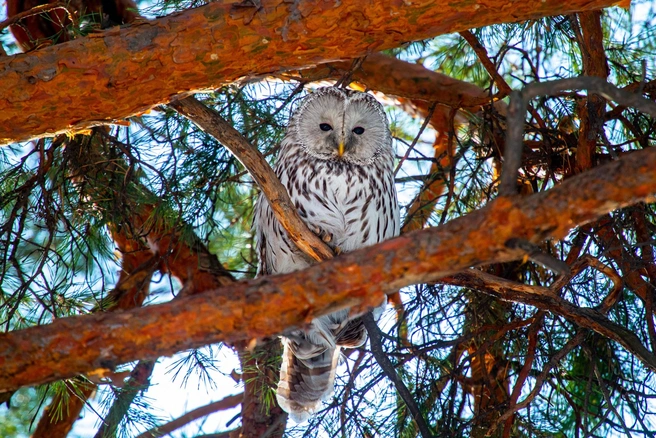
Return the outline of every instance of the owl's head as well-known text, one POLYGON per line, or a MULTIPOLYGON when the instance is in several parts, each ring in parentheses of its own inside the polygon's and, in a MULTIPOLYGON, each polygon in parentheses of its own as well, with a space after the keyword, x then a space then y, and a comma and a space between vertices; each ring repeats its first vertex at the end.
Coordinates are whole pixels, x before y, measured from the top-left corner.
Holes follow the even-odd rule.
POLYGON ((382 106, 374 97, 366 93, 332 87, 323 87, 306 96, 291 118, 290 128, 296 140, 310 155, 323 160, 342 160, 359 165, 371 164, 380 154, 390 155, 392 150, 392 141, 387 119, 382 106))

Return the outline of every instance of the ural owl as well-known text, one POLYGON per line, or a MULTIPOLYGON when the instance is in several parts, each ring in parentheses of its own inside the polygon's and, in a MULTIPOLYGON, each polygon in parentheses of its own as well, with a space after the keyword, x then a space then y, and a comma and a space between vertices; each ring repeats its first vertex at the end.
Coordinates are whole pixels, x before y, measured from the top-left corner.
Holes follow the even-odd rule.
MULTIPOLYGON (((318 89, 303 100, 291 117, 274 171, 285 187, 304 221, 331 246, 345 252, 371 245, 398 235, 400 230, 399 208, 394 185, 392 138, 382 106, 369 94, 331 87, 318 89)), ((314 319, 308 329, 294 331, 281 338, 284 348, 277 397, 278 403, 297 422, 302 422, 318 409, 322 401, 331 396, 341 347, 355 348, 366 342, 366 331, 360 318, 349 318, 347 309, 314 319)), ((314 263, 293 244, 274 216, 266 199, 260 195, 253 218, 259 256, 259 274, 281 274, 306 268, 314 263)))

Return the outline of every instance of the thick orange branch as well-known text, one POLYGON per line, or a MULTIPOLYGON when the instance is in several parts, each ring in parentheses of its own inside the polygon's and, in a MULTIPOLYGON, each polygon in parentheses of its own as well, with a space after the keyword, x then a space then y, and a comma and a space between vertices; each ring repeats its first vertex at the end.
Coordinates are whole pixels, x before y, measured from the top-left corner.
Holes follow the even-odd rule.
MULTIPOLYGON (((418 105, 414 101, 435 102, 449 107, 475 109, 490 102, 490 96, 486 91, 477 85, 456 79, 441 73, 430 70, 421 65, 408 62, 379 53, 375 53, 367 56, 360 66, 352 72, 351 80, 364 85, 369 88, 386 94, 413 100, 412 104, 418 105)), ((327 78, 338 79, 351 69, 351 62, 336 62, 294 72, 286 73, 283 77, 299 77, 308 80, 319 80, 327 78)), ((428 106, 424 104, 422 110, 426 115, 428 106)))
POLYGON ((259 9, 246 3, 214 2, 202 7, 159 19, 115 28, 72 41, 0 60, 0 144, 87 127, 134 115, 171 100, 175 95, 201 89, 215 88, 243 76, 286 70, 323 62, 351 58, 446 33, 503 22, 510 22, 611 6, 617 0, 545 0, 538 2, 516 1, 510 7, 507 0, 479 0, 468 2, 400 1, 372 0, 365 6, 358 0, 345 0, 341 2, 305 0, 290 2, 279 0, 261 0, 259 9))
POLYGON ((410 233, 372 247, 346 254, 299 272, 238 283, 210 292, 184 298, 168 303, 118 313, 89 315, 58 319, 51 324, 0 335, 0 391, 8 391, 26 385, 48 382, 101 368, 110 369, 119 364, 138 359, 149 359, 219 341, 231 342, 268 336, 305 323, 318 316, 348 306, 371 306, 380 303, 379 291, 389 293, 407 285, 436 280, 468 267, 520 258, 523 254, 507 248, 505 244, 510 238, 522 238, 536 242, 549 238, 561 239, 575 226, 589 222, 610 211, 644 200, 653 201, 656 190, 656 148, 649 148, 569 179, 554 189, 527 197, 499 198, 486 207, 439 227, 410 233))

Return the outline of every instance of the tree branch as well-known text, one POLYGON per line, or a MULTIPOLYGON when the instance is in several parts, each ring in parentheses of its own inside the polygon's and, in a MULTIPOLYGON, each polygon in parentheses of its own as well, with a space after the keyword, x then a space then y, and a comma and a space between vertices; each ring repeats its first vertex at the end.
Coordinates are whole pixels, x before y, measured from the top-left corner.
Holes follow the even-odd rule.
POLYGON ((269 202, 276 218, 287 232, 293 242, 305 253, 317 261, 328 260, 334 256, 333 252, 318 236, 311 232, 305 223, 300 217, 286 190, 259 150, 254 147, 233 127, 216 112, 192 97, 170 102, 170 106, 196 124, 219 141, 243 164, 264 194, 269 202))
POLYGON ((499 189, 500 194, 506 196, 516 194, 516 180, 517 172, 520 167, 523 143, 524 121, 529 101, 536 97, 544 95, 552 95, 560 91, 584 89, 591 93, 595 93, 605 98, 616 102, 627 107, 632 107, 651 116, 656 119, 656 103, 637 94, 631 93, 616 87, 601 78, 584 76, 547 82, 538 82, 529 84, 520 91, 513 91, 510 96, 510 103, 508 111, 508 125, 504 157, 504 166, 499 189))
POLYGON ((277 72, 334 60, 354 58, 414 41, 475 27, 602 8, 613 5, 617 0, 546 0, 539 2, 516 2, 511 9, 503 0, 482 0, 450 3, 418 2, 409 3, 374 0, 365 8, 360 1, 346 0, 338 3, 303 0, 289 3, 278 0, 262 0, 257 8, 229 2, 214 2, 198 8, 150 21, 139 22, 27 53, 0 59, 0 145, 107 123, 141 113, 178 95, 204 89, 217 88, 240 77, 268 72, 277 72))
POLYGON ((470 287, 483 292, 490 293, 494 296, 501 299, 530 305, 562 316, 568 320, 583 328, 589 329, 617 342, 639 359, 649 368, 656 371, 656 355, 647 349, 636 335, 628 329, 608 319, 599 310, 579 307, 561 298, 550 289, 538 286, 528 285, 511 281, 475 270, 468 270, 452 277, 447 280, 448 284, 470 287))
POLYGON ((371 247, 349 253, 298 272, 237 283, 214 291, 183 298, 173 302, 112 314, 88 315, 57 319, 53 323, 0 335, 0 391, 8 391, 23 386, 51 381, 102 368, 110 369, 119 364, 138 359, 146 360, 219 341, 230 342, 268 336, 292 327, 299 327, 320 315, 351 306, 360 306, 360 311, 380 303, 380 292, 390 293, 408 285, 433 281, 469 267, 521 258, 522 253, 505 247, 509 238, 521 238, 535 242, 550 238, 561 239, 575 226, 589 222, 610 211, 644 200, 653 201, 656 190, 656 148, 649 148, 568 179, 552 190, 525 197, 499 198, 483 208, 439 227, 406 234, 371 247))
POLYGON ((243 398, 243 394, 230 395, 220 400, 190 411, 179 417, 163 425, 151 429, 139 435, 137 438, 155 438, 164 436, 193 421, 211 414, 215 412, 231 408, 240 404, 243 398))
POLYGON ((540 392, 544 383, 551 372, 572 350, 582 343, 586 336, 589 332, 585 330, 580 330, 557 352, 553 355, 543 368, 541 372, 535 379, 535 385, 533 389, 521 402, 517 403, 510 408, 496 420, 495 424, 487 431, 487 436, 492 436, 500 424, 502 424, 520 410, 528 406, 540 392))
MULTIPOLYGON (((453 108, 464 108, 476 110, 481 106, 491 103, 489 93, 477 85, 456 79, 441 73, 430 70, 422 65, 405 61, 380 53, 374 53, 367 56, 359 68, 353 71, 351 80, 362 84, 368 88, 382 93, 416 101, 433 102, 453 108)), ((308 81, 316 81, 326 79, 338 79, 351 68, 350 62, 335 62, 301 70, 281 74, 282 78, 291 78, 308 81)), ((424 114, 428 113, 426 106, 424 114)))
POLYGON ((460 34, 472 48, 488 73, 498 88, 500 95, 496 98, 502 98, 508 95, 512 90, 508 84, 498 72, 496 67, 489 58, 488 53, 484 46, 480 42, 476 36, 468 30, 460 31, 460 34))

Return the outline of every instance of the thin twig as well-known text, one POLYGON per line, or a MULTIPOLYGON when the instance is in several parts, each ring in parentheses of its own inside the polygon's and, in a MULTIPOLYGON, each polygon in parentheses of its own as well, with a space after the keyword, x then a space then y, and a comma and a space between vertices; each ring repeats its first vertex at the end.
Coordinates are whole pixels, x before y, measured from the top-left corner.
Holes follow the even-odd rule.
POLYGON ((650 369, 656 370, 656 355, 644 346, 639 337, 628 329, 612 321, 599 311, 591 308, 581 308, 561 298, 550 289, 544 287, 527 285, 498 277, 473 269, 469 269, 448 278, 448 284, 466 286, 508 301, 524 303, 561 316, 583 328, 589 329, 619 343, 630 353, 640 360, 650 369))
POLYGON ((405 154, 399 162, 394 172, 395 177, 396 176, 404 162, 407 160, 410 154, 414 149, 415 146, 423 132, 428 125, 432 117, 436 107, 438 103, 433 102, 429 108, 428 112, 417 134, 408 148, 405 154))
POLYGON ((535 385, 532 391, 520 402, 516 404, 499 417, 487 432, 486 436, 492 436, 500 424, 504 423, 510 417, 520 410, 528 406, 540 392, 544 384, 552 369, 558 366, 559 362, 565 358, 574 348, 581 344, 589 332, 586 330, 580 330, 577 334, 566 343, 564 347, 555 354, 544 367, 541 373, 535 379, 535 385))
POLYGON ((460 31, 460 35, 464 38, 474 51, 482 64, 500 91, 500 95, 496 97, 500 99, 511 93, 512 89, 498 72, 496 67, 489 57, 488 52, 475 35, 470 30, 460 31))
MULTIPOLYGON (((542 311, 538 311, 534 321, 531 325, 528 332, 528 345, 526 358, 524 364, 521 369, 509 400, 510 410, 515 406, 531 370, 535 359, 538 336, 538 332, 542 329, 544 318, 546 312, 542 311)), ((513 425, 512 417, 509 417, 505 425, 503 433, 503 438, 509 438, 513 425)))
POLYGON ((355 59, 352 63, 350 68, 335 84, 336 87, 344 88, 350 85, 352 76, 357 70, 361 68, 367 56, 363 56, 355 59))
POLYGON ((385 374, 395 386, 399 394, 406 404, 419 428, 420 433, 423 438, 433 437, 433 436, 412 395, 404 383, 398 376, 394 367, 382 347, 381 334, 372 314, 368 313, 361 317, 369 335, 372 354, 385 374))
POLYGON ((215 412, 232 408, 240 404, 243 398, 243 392, 239 394, 228 396, 220 400, 192 410, 173 420, 163 425, 155 427, 137 436, 137 438, 155 438, 164 436, 195 420, 211 414, 215 412))
POLYGON ((606 386, 603 378, 598 368, 596 361, 596 355, 587 347, 583 347, 589 358, 593 368, 594 374, 598 382, 601 391, 608 407, 613 412, 620 423, 625 432, 627 437, 632 436, 624 420, 623 415, 619 413, 613 404, 610 395, 606 386))
POLYGON ((66 13, 70 21, 74 23, 75 21, 73 16, 69 10, 67 4, 62 2, 57 2, 55 3, 49 3, 40 5, 12 16, 1 22, 0 23, 0 30, 1 30, 25 18, 43 13, 49 12, 54 10, 63 9, 66 13))

